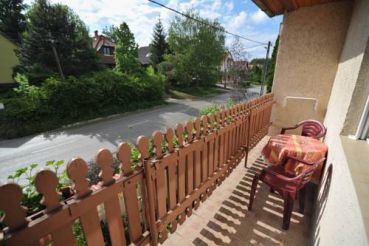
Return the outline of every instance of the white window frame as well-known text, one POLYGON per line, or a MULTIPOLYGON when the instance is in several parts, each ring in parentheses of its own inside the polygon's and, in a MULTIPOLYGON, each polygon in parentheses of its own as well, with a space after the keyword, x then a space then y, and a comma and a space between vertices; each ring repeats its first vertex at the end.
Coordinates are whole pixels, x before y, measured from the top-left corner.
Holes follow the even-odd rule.
POLYGON ((359 122, 359 124, 356 133, 354 137, 356 139, 366 140, 369 145, 369 96, 368 96, 361 118, 359 122))
POLYGON ((103 48, 103 52, 104 56, 112 56, 110 47, 105 46, 101 47, 103 48), (104 51, 109 51, 107 53, 104 51))

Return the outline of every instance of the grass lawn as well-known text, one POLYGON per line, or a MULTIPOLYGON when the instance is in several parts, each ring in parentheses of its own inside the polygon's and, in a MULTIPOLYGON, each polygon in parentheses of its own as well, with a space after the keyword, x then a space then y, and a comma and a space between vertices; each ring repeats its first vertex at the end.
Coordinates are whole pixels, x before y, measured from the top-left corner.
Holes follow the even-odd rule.
POLYGON ((190 99, 192 100, 198 98, 207 97, 211 97, 224 93, 224 90, 221 89, 216 87, 197 87, 181 88, 175 87, 177 88, 170 88, 169 93, 172 98, 179 99, 190 99))

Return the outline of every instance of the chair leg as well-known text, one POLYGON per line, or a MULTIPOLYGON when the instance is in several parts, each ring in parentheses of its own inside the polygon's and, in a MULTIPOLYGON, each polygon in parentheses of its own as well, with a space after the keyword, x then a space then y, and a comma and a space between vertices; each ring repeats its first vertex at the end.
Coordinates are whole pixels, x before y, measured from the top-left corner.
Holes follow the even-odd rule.
POLYGON ((254 199, 257 186, 259 180, 259 176, 256 174, 253 179, 252 185, 251 187, 250 196, 248 208, 249 212, 252 208, 252 207, 254 199))
POLYGON ((305 196, 306 198, 306 189, 304 186, 303 188, 299 190, 299 195, 298 193, 299 199, 299 212, 303 214, 304 212, 305 198, 306 200, 305 196))
POLYGON ((282 229, 287 230, 289 229, 290 221, 292 213, 294 202, 294 197, 290 194, 286 194, 284 197, 284 205, 283 220, 282 229))

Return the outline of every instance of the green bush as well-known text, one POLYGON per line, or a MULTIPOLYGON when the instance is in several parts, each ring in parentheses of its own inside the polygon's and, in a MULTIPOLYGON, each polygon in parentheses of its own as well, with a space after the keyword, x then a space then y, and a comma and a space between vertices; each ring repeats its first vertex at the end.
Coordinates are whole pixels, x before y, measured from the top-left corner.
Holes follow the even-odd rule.
POLYGON ((220 109, 216 104, 212 104, 212 105, 207 106, 200 110, 200 116, 212 114, 215 115, 220 109))
POLYGON ((17 80, 19 84, 14 90, 15 96, 4 99, 5 109, 0 120, 0 137, 11 138, 38 132, 57 128, 64 124, 72 123, 78 120, 83 120, 101 116, 143 108, 162 102, 164 86, 164 80, 163 76, 156 74, 152 68, 149 68, 139 76, 130 76, 122 73, 109 70, 105 70, 87 74, 79 77, 70 76, 64 81, 56 77, 51 77, 47 79, 39 86, 29 85, 26 77, 18 75, 17 80))

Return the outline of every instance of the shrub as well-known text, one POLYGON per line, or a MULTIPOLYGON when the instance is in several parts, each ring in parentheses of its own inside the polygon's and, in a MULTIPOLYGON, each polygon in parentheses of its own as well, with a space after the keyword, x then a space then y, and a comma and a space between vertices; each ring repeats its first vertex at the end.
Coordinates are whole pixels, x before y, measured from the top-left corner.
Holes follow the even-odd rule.
POLYGON ((4 99, 5 108, 4 115, 0 120, 0 136, 10 138, 29 134, 46 130, 54 129, 62 125, 99 116, 102 116, 147 107, 161 102, 163 94, 164 80, 163 76, 155 73, 153 69, 150 67, 139 76, 132 76, 110 70, 104 70, 83 75, 79 77, 70 76, 64 81, 56 77, 51 77, 47 79, 39 86, 30 85, 26 77, 21 75, 17 75, 18 87, 14 89, 15 96, 4 99))
POLYGON ((200 110, 200 116, 211 114, 215 115, 220 109, 216 104, 214 104, 207 106, 200 110))

